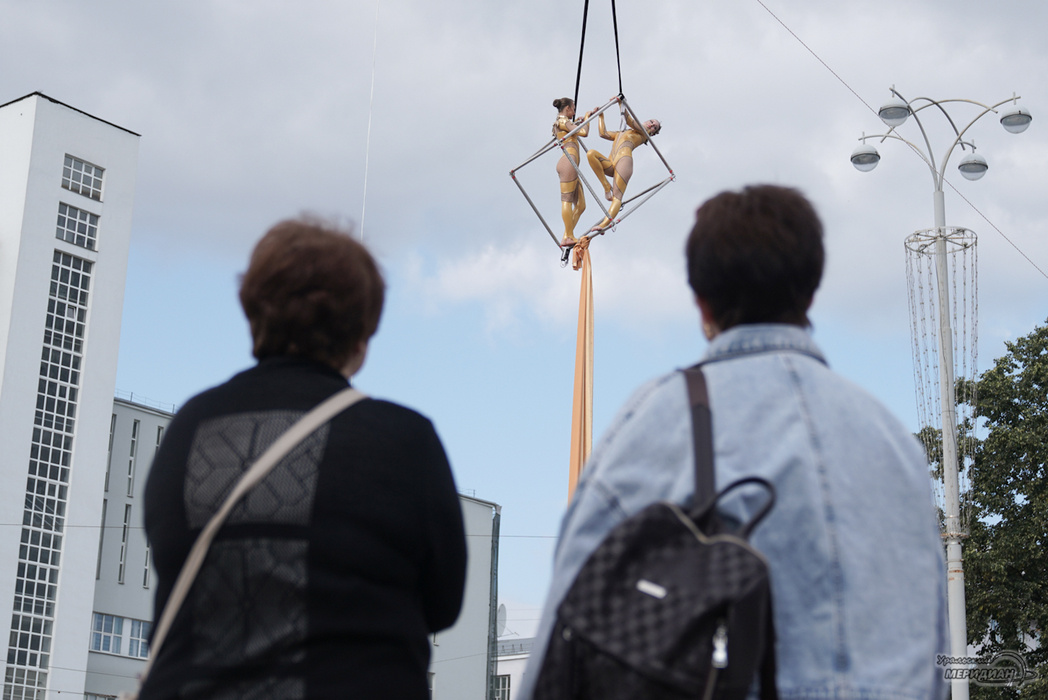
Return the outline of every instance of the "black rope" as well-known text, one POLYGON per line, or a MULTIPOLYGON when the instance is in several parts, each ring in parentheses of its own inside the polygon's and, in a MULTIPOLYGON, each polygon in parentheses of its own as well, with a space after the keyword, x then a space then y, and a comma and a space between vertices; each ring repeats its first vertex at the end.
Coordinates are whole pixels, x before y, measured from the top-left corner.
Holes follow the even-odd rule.
POLYGON ((619 54, 619 43, 617 25, 617 19, 615 5, 615 0, 611 0, 614 33, 615 37, 616 57, 619 87, 619 97, 623 96, 621 67, 621 62, 619 54))
POLYGON ((578 103, 579 88, 580 84, 585 40, 587 19, 588 15, 588 8, 589 0, 585 0, 580 51, 575 90, 573 104, 577 105, 578 103))

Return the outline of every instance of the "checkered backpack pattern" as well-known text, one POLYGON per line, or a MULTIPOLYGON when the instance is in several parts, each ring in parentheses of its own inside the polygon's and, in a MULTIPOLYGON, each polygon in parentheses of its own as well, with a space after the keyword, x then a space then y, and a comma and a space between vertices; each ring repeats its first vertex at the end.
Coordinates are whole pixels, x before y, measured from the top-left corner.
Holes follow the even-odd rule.
POLYGON ((713 491, 712 446, 708 400, 700 369, 686 369, 696 437, 696 506, 688 510, 668 502, 654 503, 613 529, 584 565, 561 604, 536 685, 534 700, 592 699, 597 700, 744 699, 758 677, 763 699, 776 698, 774 647, 770 578, 765 558, 748 543, 749 534, 774 505, 774 487, 758 476, 739 480, 710 498, 713 491), (728 493, 747 484, 767 490, 767 502, 751 521, 732 528, 717 515, 716 504, 728 493))

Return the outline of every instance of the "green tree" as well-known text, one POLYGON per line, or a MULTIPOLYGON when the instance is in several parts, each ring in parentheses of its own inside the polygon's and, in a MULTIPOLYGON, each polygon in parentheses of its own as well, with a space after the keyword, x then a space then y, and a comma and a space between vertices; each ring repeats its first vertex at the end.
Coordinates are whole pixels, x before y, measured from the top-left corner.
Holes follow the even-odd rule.
POLYGON ((971 686, 971 698, 1048 698, 1048 557, 1048 322, 1007 346, 1007 353, 979 378, 975 414, 985 420, 986 436, 978 445, 970 473, 972 511, 969 537, 964 544, 968 640, 988 656, 1008 649, 1024 653, 1028 666, 1039 673, 1038 679, 1018 689, 971 686))

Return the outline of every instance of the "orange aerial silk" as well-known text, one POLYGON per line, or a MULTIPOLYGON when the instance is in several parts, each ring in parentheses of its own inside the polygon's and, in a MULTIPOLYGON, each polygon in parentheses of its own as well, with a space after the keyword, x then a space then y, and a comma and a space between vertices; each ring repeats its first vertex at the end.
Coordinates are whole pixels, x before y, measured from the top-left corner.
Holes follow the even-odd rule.
POLYGON ((591 450, 592 442, 593 351, 593 302, 591 269, 588 248, 592 237, 583 237, 573 249, 573 269, 582 271, 575 366, 568 493, 570 500, 573 495, 581 472, 591 450))

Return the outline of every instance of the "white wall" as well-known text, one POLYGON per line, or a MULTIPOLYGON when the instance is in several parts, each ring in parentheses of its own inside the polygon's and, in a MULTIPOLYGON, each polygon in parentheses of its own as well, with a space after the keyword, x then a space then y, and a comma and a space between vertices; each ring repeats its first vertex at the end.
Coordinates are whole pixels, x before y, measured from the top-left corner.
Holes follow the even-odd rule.
POLYGON ((467 496, 460 496, 468 545, 468 563, 466 588, 462 612, 453 627, 436 635, 430 667, 433 678, 433 700, 482 700, 488 697, 488 663, 495 650, 489 649, 494 631, 492 627, 495 615, 493 587, 497 578, 497 557, 493 559, 493 541, 497 546, 500 506, 467 496))
POLYGON ((105 532, 101 539, 103 544, 94 595, 94 611, 142 620, 151 620, 156 579, 155 568, 151 569, 149 580, 145 582, 146 541, 143 520, 144 488, 157 446, 157 429, 169 425, 172 414, 118 399, 112 405, 116 420, 108 491, 98 494, 107 501, 105 532), (118 581, 119 563, 124 514, 126 505, 131 505, 131 526, 125 558, 125 574, 123 583, 118 581), (127 496, 127 487, 132 427, 135 420, 139 421, 133 495, 127 496))
MULTIPOLYGON (((26 201, 36 109, 36 100, 24 100, 0 109, 0 446, 0 513, 5 513, 4 522, 19 523, 24 505, 25 478, 30 452, 35 392, 46 302, 34 304, 21 303, 25 297, 25 285, 20 283, 21 230, 26 201), (35 345, 27 340, 35 337, 35 345)), ((19 546, 19 527, 0 528, 0 604, 8 611, 13 598, 19 546)))
POLYGON ((534 639, 528 638, 513 640, 499 640, 499 652, 497 664, 497 675, 508 675, 510 679, 510 691, 508 700, 513 700, 517 697, 534 639))

